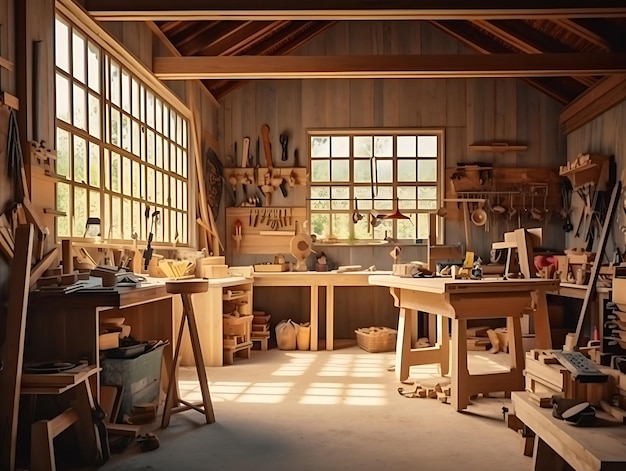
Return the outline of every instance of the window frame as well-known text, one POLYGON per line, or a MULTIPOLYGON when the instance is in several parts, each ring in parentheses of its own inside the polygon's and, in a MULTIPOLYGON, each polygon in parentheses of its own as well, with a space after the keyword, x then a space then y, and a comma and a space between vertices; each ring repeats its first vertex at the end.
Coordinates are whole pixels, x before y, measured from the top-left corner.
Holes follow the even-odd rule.
POLYGON ((78 190, 86 192, 85 219, 91 215, 101 217, 101 238, 108 243, 132 243, 132 234, 137 233, 139 242, 146 242, 153 223, 145 217, 146 204, 150 206, 150 214, 156 209, 160 211, 160 223, 154 226, 154 245, 175 243, 175 232, 179 235, 177 242, 181 245, 192 245, 195 238, 195 224, 190 223, 195 214, 195 198, 192 189, 195 183, 190 147, 190 111, 178 98, 127 52, 119 54, 120 45, 105 32, 64 0, 57 0, 55 16, 55 52, 57 48, 57 22, 62 22, 67 27, 68 55, 68 71, 61 67, 55 55, 55 85, 59 76, 68 83, 69 96, 67 98, 69 121, 57 117, 58 107, 55 102, 55 141, 63 133, 69 137, 67 149, 67 180, 55 183, 55 201, 62 184, 69 190, 68 208, 58 208, 67 211, 66 230, 59 236, 59 220, 56 229, 57 237, 83 240, 82 223, 74 220, 75 214, 74 196, 78 190), (75 142, 85 141, 85 178, 78 182, 74 177, 75 142), (74 68, 73 39, 76 31, 82 38, 83 59, 78 61, 84 69, 84 79, 77 78, 74 68), (85 98, 84 127, 78 127, 75 122, 74 87, 81 88, 85 98), (99 164, 99 184, 94 186, 90 180, 90 144, 97 148, 99 164), (111 64, 116 64, 119 72, 119 103, 115 104, 110 94, 111 64), (114 154, 119 156, 120 168, 119 187, 116 192, 106 180, 113 173, 111 159, 114 154), (92 87, 89 51, 90 45, 98 50, 97 91, 92 87), (98 124, 92 128, 90 124, 89 96, 98 101, 98 124), (177 163, 163 169, 163 158, 157 155, 157 141, 161 141, 161 149, 168 145, 170 152, 163 153, 177 163), (111 112, 117 113, 119 118, 117 146, 111 138, 111 112), (122 162, 128 162, 133 178, 128 184, 129 194, 124 193, 125 188, 122 162), (110 229, 114 219, 113 202, 119 203, 120 227, 113 233, 110 229), (153 97, 153 119, 150 126, 146 117, 148 93, 153 97), (123 115, 126 119, 130 147, 126 148, 121 136, 123 115), (125 229, 124 202, 131 206, 130 232, 125 229), (98 214, 89 214, 96 209, 90 209, 90 195, 97 193, 98 214), (128 76, 129 107, 124 103, 123 79, 128 76), (139 96, 140 110, 135 114, 133 95, 136 83, 139 96), (171 194, 164 190, 166 183, 176 189, 176 198, 170 202, 171 194), (148 160, 148 135, 152 140, 152 160, 148 160), (159 109, 161 125, 156 125, 157 103, 161 105, 159 109), (140 174, 139 185, 135 184, 134 173, 140 174), (171 116, 173 116, 175 129, 169 130, 171 116), (148 185, 147 175, 154 176, 152 184, 148 185), (157 199, 159 187, 161 199, 157 199), (162 185, 156 184, 159 177, 162 185), (139 131, 133 136, 135 127, 139 131))
MULTIPOLYGON (((389 128, 381 127, 379 128, 315 128, 306 130, 307 148, 309 159, 309 170, 307 208, 307 216, 311 232, 314 233, 312 215, 328 213, 332 219, 334 214, 348 215, 348 238, 338 238, 336 243, 354 245, 369 245, 382 242, 384 235, 374 236, 374 230, 370 239, 357 239, 355 235, 355 226, 350 217, 354 210, 355 188, 361 187, 370 188, 371 183, 355 182, 354 162, 368 159, 355 157, 353 137, 366 136, 378 137, 393 136, 392 156, 379 158, 392 162, 392 178, 390 182, 378 183, 378 187, 392 188, 390 209, 374 209, 381 214, 389 214, 395 210, 399 187, 416 186, 415 209, 403 209, 402 197, 398 206, 401 213, 414 214, 416 222, 419 214, 426 214, 422 218, 423 223, 443 204, 445 188, 445 128, 389 128), (413 160, 409 157, 398 157, 397 136, 417 136, 430 136, 437 136, 437 148, 436 165, 437 177, 435 182, 397 182, 398 160, 413 160), (329 153, 329 157, 312 157, 312 137, 336 137, 349 136, 349 157, 338 157, 349 161, 349 180, 332 182, 332 175, 329 174, 329 182, 312 182, 314 161, 333 160, 329 153), (315 187, 331 187, 331 193, 333 186, 349 187, 348 204, 346 209, 333 209, 331 196, 329 196, 328 209, 312 209, 313 193, 315 187), (431 186, 436 188, 436 197, 434 207, 428 209, 418 208, 417 186, 431 186)), ((418 244, 417 229, 415 238, 397 239, 398 220, 390 220, 392 230, 388 235, 402 244, 418 244)), ((363 199, 359 198, 359 213, 364 215, 363 221, 367 221, 370 211, 376 206, 368 204, 372 199, 367 199, 367 204, 360 203, 363 199)), ((442 245, 444 238, 444 226, 440 218, 436 220, 436 242, 442 245)), ((415 166, 420 159, 416 147, 415 166)), ((375 201, 388 201, 390 200, 377 197, 375 201)), ((419 239, 428 239, 427 236, 419 239)))

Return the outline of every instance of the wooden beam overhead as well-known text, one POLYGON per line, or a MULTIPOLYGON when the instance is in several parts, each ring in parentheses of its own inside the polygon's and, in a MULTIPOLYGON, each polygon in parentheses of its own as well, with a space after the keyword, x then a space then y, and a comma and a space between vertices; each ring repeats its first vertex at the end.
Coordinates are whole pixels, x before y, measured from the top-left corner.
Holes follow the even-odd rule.
POLYGON ((527 54, 451 55, 396 55, 392 56, 376 55, 348 56, 236 56, 214 57, 155 57, 153 61, 153 71, 158 78, 166 80, 213 79, 291 79, 332 78, 460 78, 483 77, 536 77, 594 75, 610 75, 626 72, 626 53, 607 54, 527 54))
POLYGON ((538 0, 529 0, 522 2, 503 2, 496 0, 473 1, 471 6, 464 0, 451 0, 444 2, 433 0, 421 1, 418 9, 413 0, 345 0, 341 2, 334 0, 266 0, 262 2, 255 0, 218 0, 210 2, 203 0, 152 0, 148 2, 141 0, 84 0, 85 7, 94 18, 101 21, 153 21, 166 20, 175 21, 226 20, 396 20, 481 19, 578 18, 607 17, 626 17, 626 6, 622 0, 579 0, 546 2, 538 0))
POLYGON ((603 50, 603 52, 610 52, 611 48, 608 42, 601 36, 570 19, 554 19, 553 22, 559 26, 581 37, 590 43, 603 50))
POLYGON ((560 116, 560 122, 566 135, 588 123, 614 106, 626 100, 626 74, 605 77, 569 104, 562 112, 560 116))

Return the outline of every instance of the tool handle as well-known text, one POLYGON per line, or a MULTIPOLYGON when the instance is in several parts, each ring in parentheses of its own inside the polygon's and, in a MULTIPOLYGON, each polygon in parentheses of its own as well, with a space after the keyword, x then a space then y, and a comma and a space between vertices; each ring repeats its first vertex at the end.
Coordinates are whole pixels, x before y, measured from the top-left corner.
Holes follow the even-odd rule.
POLYGON ((261 125, 261 131, 263 143, 264 152, 266 161, 267 168, 273 168, 272 154, 270 140, 269 135, 270 127, 266 124, 261 125))

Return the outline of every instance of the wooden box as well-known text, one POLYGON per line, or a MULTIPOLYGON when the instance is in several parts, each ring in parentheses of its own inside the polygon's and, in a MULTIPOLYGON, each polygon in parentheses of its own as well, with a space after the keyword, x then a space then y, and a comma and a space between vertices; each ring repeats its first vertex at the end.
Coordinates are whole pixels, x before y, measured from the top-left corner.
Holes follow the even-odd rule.
POLYGON ((204 278, 212 279, 219 278, 226 278, 229 276, 228 265, 205 265, 201 267, 201 271, 200 275, 204 278))
POLYGON ((282 264, 255 264, 253 269, 257 272, 285 272, 289 271, 290 263, 284 263, 282 264))

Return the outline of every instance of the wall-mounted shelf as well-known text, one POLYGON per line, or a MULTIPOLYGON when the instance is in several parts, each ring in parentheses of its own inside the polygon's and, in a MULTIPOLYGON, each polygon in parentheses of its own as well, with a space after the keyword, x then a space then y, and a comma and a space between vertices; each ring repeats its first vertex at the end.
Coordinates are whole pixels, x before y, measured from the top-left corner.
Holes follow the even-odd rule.
MULTIPOLYGON (((271 169, 266 167, 260 167, 256 169, 257 177, 256 184, 260 187, 265 184, 279 186, 283 178, 291 186, 305 186, 307 183, 307 169, 303 167, 275 167, 271 169), (270 180, 268 184, 267 177, 270 180)), ((239 167, 235 168, 224 168, 224 176, 228 184, 230 178, 233 177, 239 181, 247 181, 254 182, 255 178, 255 168, 249 167, 243 168, 239 167)))
POLYGON ((57 217, 66 217, 67 215, 67 213, 63 211, 61 211, 51 208, 44 208, 43 210, 45 214, 48 214, 57 217))
POLYGON ((505 142, 495 142, 491 143, 478 143, 469 145, 469 150, 479 152, 493 152, 497 153, 512 152, 523 152, 527 150, 527 146, 525 145, 510 144, 505 142))
POLYGON ((605 188, 608 177, 608 164, 610 160, 610 156, 599 154, 588 154, 586 155, 577 157, 573 162, 569 162, 568 165, 560 167, 559 175, 563 177, 567 177, 570 181, 574 190, 575 190, 587 184, 591 184, 601 190, 605 188))

